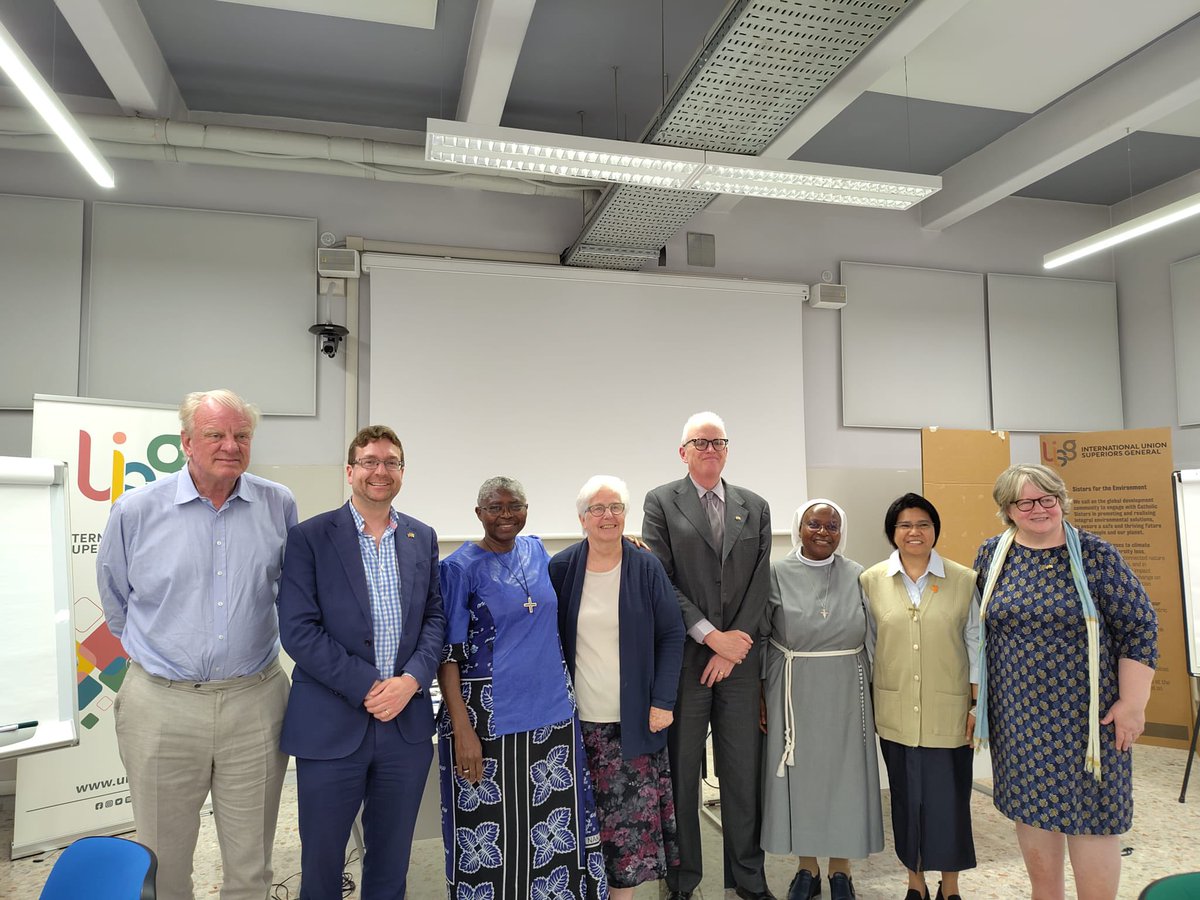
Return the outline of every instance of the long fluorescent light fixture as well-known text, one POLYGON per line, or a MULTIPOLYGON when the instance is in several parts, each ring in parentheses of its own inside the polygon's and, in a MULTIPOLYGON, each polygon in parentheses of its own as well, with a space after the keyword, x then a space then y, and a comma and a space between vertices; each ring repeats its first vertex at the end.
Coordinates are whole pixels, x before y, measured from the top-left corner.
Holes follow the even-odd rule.
POLYGON ((1104 250, 1191 217, 1200 214, 1200 193, 1197 193, 1071 244, 1044 256, 1044 269, 1052 269, 1104 250))
POLYGON ((484 127, 453 121, 428 119, 425 159, 458 167, 477 168, 508 174, 542 175, 673 189, 683 189, 704 164, 704 152, 681 148, 536 132, 510 128, 484 127))
POLYGON ((738 155, 631 142, 613 141, 431 119, 427 121, 426 160, 463 168, 479 168, 499 173, 555 176, 708 193, 718 193, 905 210, 941 189, 941 177, 889 171, 738 155))
POLYGON ((102 157, 48 84, 41 76, 4 26, 0 23, 0 67, 96 183, 105 188, 114 188, 115 180, 113 170, 102 157))

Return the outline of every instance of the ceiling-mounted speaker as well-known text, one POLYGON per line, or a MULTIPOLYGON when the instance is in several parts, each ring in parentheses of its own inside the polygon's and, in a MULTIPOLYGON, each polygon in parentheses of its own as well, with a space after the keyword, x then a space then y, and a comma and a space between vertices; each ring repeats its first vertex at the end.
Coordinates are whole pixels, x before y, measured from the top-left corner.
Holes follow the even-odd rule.
POLYGON ((321 247, 317 249, 317 271, 320 276, 330 278, 360 278, 360 263, 358 251, 354 249, 321 247))
POLYGON ((845 307, 847 302, 847 294, 845 285, 824 283, 811 285, 808 300, 810 306, 821 309, 841 309, 845 307))

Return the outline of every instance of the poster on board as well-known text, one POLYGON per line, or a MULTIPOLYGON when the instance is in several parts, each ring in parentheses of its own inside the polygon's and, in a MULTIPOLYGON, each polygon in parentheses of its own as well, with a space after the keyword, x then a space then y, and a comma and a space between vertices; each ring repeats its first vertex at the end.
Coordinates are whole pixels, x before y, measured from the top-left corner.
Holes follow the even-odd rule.
POLYGON ((1147 709, 1143 742, 1187 749, 1190 735, 1190 687, 1185 656, 1178 544, 1176 539, 1173 464, 1170 428, 1041 435, 1041 462, 1059 472, 1073 501, 1072 522, 1078 527, 1098 535, 1114 545, 1142 583, 1157 612, 1159 629, 1159 660, 1147 709))
POLYGON ((113 728, 112 705, 129 663, 123 648, 105 625, 97 589, 95 560, 111 504, 121 493, 184 467, 185 461, 180 445, 177 409, 163 406, 38 395, 34 400, 32 455, 66 461, 69 475, 70 553, 75 624, 76 686, 80 719, 78 746, 22 758, 18 761, 12 856, 17 858, 64 846, 84 835, 121 833, 133 829, 132 807, 113 728))

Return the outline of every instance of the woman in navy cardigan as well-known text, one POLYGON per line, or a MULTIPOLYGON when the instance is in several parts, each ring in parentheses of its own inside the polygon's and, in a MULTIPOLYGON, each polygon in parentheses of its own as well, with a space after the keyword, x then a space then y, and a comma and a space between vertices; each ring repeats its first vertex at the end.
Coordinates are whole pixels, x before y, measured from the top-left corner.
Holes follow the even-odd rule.
POLYGON ((554 556, 549 565, 550 578, 558 595, 559 628, 565 660, 572 676, 593 785, 611 900, 629 900, 637 884, 665 877, 666 867, 678 864, 674 807, 666 745, 667 727, 671 724, 682 663, 684 627, 674 590, 658 558, 623 538, 628 490, 622 479, 598 474, 584 484, 577 499, 577 509, 586 539, 554 556))

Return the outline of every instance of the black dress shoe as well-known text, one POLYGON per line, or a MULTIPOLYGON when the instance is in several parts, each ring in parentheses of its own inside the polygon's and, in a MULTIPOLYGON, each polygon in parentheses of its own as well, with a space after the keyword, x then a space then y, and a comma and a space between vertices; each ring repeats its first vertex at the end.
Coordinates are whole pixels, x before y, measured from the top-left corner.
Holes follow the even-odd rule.
POLYGON ((853 886, 852 879, 844 873, 835 873, 829 876, 830 888, 830 900, 855 900, 856 897, 853 886))
POLYGON ((962 900, 961 895, 957 894, 943 895, 941 882, 939 880, 939 885, 936 896, 936 900, 962 900))
POLYGON ((736 889, 737 896, 743 900, 777 900, 768 888, 764 887, 761 891, 754 891, 739 886, 736 889))
MULTIPOLYGON (((909 888, 905 896, 905 900, 929 900, 928 888, 926 887, 923 895, 915 889, 909 888)), ((940 895, 940 887, 939 889, 939 897, 940 895)))
POLYGON ((787 900, 810 900, 819 896, 821 892, 821 880, 819 872, 815 875, 807 869, 800 869, 793 879, 788 889, 787 900))

